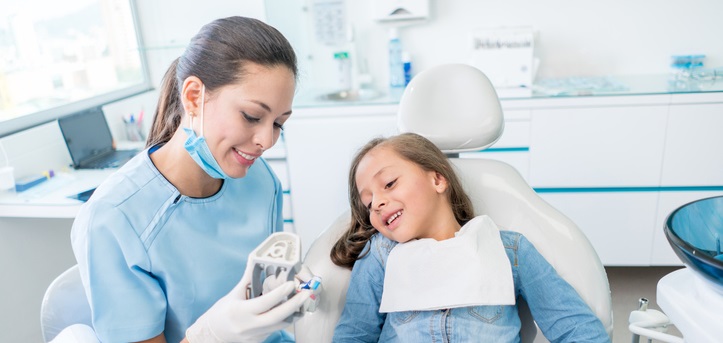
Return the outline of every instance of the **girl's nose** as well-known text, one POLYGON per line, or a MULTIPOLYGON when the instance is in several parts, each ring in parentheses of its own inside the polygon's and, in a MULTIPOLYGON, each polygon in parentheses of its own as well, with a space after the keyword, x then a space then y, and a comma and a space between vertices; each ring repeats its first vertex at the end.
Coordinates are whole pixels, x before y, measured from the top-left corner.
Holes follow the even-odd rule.
POLYGON ((372 207, 373 210, 378 211, 382 209, 386 204, 386 200, 382 198, 378 198, 373 200, 372 207))

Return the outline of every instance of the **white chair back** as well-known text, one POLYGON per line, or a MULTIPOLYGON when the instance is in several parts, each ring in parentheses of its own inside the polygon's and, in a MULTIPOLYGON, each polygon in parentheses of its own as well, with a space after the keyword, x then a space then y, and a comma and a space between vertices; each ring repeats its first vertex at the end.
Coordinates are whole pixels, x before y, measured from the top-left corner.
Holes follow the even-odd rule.
POLYGON ((78 266, 74 265, 56 278, 48 287, 41 304, 41 328, 44 342, 98 342, 93 332, 92 327, 91 310, 80 277, 78 266))

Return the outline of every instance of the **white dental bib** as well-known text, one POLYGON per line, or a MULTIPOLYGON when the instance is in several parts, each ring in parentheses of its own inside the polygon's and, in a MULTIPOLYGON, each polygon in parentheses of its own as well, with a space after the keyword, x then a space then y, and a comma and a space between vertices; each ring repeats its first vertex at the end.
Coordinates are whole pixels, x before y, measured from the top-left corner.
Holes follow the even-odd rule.
POLYGON ((379 312, 383 313, 419 310, 429 310, 486 305, 515 305, 515 294, 511 266, 506 254, 497 226, 487 215, 476 217, 463 226, 452 238, 442 241, 426 238, 398 244, 392 250, 387 258, 383 292, 379 312))

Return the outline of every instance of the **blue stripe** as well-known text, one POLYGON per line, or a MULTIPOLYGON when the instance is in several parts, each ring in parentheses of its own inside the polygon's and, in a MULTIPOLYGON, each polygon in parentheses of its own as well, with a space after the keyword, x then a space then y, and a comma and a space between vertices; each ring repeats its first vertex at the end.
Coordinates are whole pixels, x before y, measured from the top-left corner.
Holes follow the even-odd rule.
POLYGON ((292 223, 294 222, 293 219, 284 219, 283 222, 286 223, 292 223))
POLYGON ((552 188, 540 187, 532 188, 538 193, 600 193, 623 192, 665 192, 688 191, 723 191, 723 186, 652 186, 648 187, 568 187, 552 188))
POLYGON ((282 193, 285 194, 290 194, 290 190, 282 190, 282 193))
POLYGON ((478 152, 482 153, 489 152, 527 152, 529 151, 529 147, 508 147, 506 148, 491 148, 475 151, 478 152))

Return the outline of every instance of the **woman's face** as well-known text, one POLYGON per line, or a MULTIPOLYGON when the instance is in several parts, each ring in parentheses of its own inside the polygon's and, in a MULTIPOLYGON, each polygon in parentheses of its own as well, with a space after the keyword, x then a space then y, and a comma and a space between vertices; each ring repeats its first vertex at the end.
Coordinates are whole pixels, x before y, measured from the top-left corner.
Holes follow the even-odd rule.
MULTIPOLYGON (((249 169, 263 152, 271 148, 278 139, 284 123, 289 119, 295 88, 295 78, 292 72, 285 66, 266 67, 252 63, 245 66, 246 75, 241 83, 222 87, 212 93, 210 100, 207 93, 204 111, 204 135, 213 155, 225 173, 234 178, 244 177, 249 169)), ((194 124, 197 134, 200 128, 197 119, 194 124)))
POLYGON ((426 238, 444 239, 439 236, 449 230, 445 214, 452 212, 446 194, 447 184, 446 179, 437 172, 424 170, 417 164, 404 159, 390 147, 380 146, 371 150, 361 159, 356 172, 355 180, 361 201, 369 210, 371 224, 384 236, 397 242, 406 242, 413 239, 426 238))

